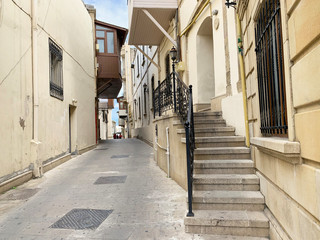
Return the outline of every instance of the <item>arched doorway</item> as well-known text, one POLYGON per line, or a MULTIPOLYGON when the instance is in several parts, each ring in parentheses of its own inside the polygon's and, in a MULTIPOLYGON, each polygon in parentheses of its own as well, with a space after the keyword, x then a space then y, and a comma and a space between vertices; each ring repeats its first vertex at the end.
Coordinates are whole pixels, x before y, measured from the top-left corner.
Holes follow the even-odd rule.
POLYGON ((197 73, 198 95, 198 99, 199 103, 210 103, 212 98, 215 96, 215 90, 214 71, 213 40, 212 19, 209 17, 204 20, 199 29, 197 35, 197 73))

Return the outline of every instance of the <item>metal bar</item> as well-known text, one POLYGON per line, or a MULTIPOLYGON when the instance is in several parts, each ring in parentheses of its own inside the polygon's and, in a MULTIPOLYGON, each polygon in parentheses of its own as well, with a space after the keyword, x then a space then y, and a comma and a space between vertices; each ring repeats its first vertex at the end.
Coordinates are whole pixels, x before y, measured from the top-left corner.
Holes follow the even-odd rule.
POLYGON ((178 48, 177 43, 166 31, 158 22, 146 9, 141 10, 146 14, 149 18, 159 29, 168 39, 177 49, 177 46, 178 48))
POLYGON ((173 61, 172 65, 173 71, 173 88, 174 104, 174 111, 175 113, 177 109, 176 104, 176 83, 175 68, 175 64, 173 61))
POLYGON ((151 63, 153 63, 158 69, 159 70, 161 71, 161 67, 156 63, 153 61, 155 60, 153 60, 156 54, 154 54, 153 58, 150 58, 139 46, 135 45, 134 45, 138 51, 139 50, 151 63))
POLYGON ((186 140, 186 146, 187 164, 187 172, 188 190, 188 210, 187 217, 193 217, 194 215, 194 213, 192 211, 192 183, 191 168, 190 149, 190 148, 189 129, 190 125, 187 121, 185 124, 186 140))
POLYGON ((158 80, 158 91, 159 89, 158 96, 158 106, 159 116, 161 116, 161 98, 160 93, 161 95, 160 87, 161 89, 160 84, 160 80, 158 80))

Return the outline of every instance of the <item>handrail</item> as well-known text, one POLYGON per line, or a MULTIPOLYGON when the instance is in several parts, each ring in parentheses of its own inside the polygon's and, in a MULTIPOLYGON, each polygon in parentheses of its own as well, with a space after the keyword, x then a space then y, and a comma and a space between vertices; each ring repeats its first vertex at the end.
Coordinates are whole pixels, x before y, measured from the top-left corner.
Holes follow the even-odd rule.
POLYGON ((192 85, 188 86, 182 81, 177 73, 174 70, 167 78, 160 83, 160 80, 158 83, 158 87, 155 89, 153 89, 153 98, 154 118, 158 112, 161 117, 161 113, 169 110, 173 109, 179 118, 182 123, 184 124, 186 136, 186 145, 187 167, 188 191, 188 211, 187 216, 190 217, 194 216, 192 209, 192 195, 193 171, 194 153, 195 145, 194 122, 193 110, 192 89, 192 85))

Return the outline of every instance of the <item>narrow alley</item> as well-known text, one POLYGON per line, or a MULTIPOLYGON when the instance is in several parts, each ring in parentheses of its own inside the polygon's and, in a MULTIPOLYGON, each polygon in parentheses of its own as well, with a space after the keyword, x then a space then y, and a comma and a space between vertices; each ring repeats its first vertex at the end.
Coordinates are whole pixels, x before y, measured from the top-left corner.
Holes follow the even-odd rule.
POLYGON ((73 159, 48 172, 41 178, 32 180, 0 196, 0 239, 42 239, 140 239, 202 239, 202 237, 185 233, 183 221, 186 211, 186 192, 181 188, 163 172, 156 165, 153 159, 152 148, 139 140, 131 139, 127 140, 109 140, 102 143, 95 149, 73 159), (63 216, 70 213, 68 218, 63 216))

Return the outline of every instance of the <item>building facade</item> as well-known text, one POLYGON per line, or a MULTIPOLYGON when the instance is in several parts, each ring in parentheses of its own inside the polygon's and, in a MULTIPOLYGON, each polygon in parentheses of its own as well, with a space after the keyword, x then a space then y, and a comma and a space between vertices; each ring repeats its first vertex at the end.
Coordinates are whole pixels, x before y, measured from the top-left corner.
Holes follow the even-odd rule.
POLYGON ((245 64, 245 75, 247 87, 247 93, 248 113, 252 154, 261 182, 261 190, 265 197, 271 229, 270 233, 271 239, 320 239, 320 230, 319 200, 320 176, 319 166, 320 158, 320 152, 318 147, 320 126, 319 117, 320 84, 318 78, 320 49, 319 40, 320 28, 319 24, 313 24, 319 20, 320 6, 320 1, 281 1, 238 1, 237 11, 240 17, 243 37, 243 52, 245 64))
MULTIPOLYGON (((196 173, 207 173, 205 177, 196 176, 196 208, 201 210, 205 220, 200 217, 185 220, 187 231, 222 234, 268 237, 272 239, 320 239, 319 202, 319 151, 316 145, 319 134, 319 86, 318 75, 319 24, 316 24, 320 10, 319 1, 258 1, 244 0, 236 1, 184 0, 159 2, 155 1, 138 1, 132 0, 127 2, 129 7, 129 45, 159 46, 158 66, 159 82, 154 85, 157 89, 152 100, 157 104, 153 132, 155 159, 158 165, 183 188, 187 189, 187 159, 183 125, 173 107, 171 96, 172 80, 166 76, 176 68, 177 76, 186 86, 192 85, 193 95, 193 108, 198 120, 221 115, 229 128, 235 131, 235 137, 244 136, 246 148, 241 146, 230 148, 229 143, 216 141, 216 148, 209 147, 207 135, 211 132, 221 131, 214 127, 206 127, 203 131, 197 128, 198 142, 207 140, 195 151, 198 169, 196 173), (216 213, 211 209, 229 208, 220 204, 211 193, 199 193, 207 189, 223 189, 228 183, 214 185, 217 179, 222 182, 219 174, 228 173, 228 182, 231 172, 241 172, 227 167, 226 159, 241 159, 241 153, 249 153, 245 156, 252 161, 254 174, 249 176, 257 179, 260 184, 254 189, 265 205, 260 209, 262 213, 261 218, 265 225, 264 229, 242 231, 235 226, 231 230, 226 227, 222 233, 218 225, 214 225, 215 220, 222 224, 225 219, 214 219, 216 213), (170 51, 174 45, 178 56, 171 60, 170 51), (231 2, 235 8, 226 8, 231 2), (217 201, 216 205, 203 205, 217 201), (209 159, 219 159, 219 164, 209 159), (168 89, 169 94, 165 94, 163 89, 168 89), (225 156, 218 152, 229 152, 225 156), (203 113, 208 110, 214 113, 203 113), (220 165, 214 169, 209 167, 220 165)), ((232 177, 243 179, 243 175, 233 174, 232 177)), ((246 188, 243 183, 242 192, 246 188)), ((246 201, 251 202, 250 196, 246 201)), ((224 195, 226 203, 228 198, 224 195)))
POLYGON ((1 108, 0 112, 1 126, 0 130, 1 136, 6 136, 1 139, 0 177, 1 191, 4 191, 17 184, 20 180, 24 181, 34 176, 38 177, 57 163, 70 158, 70 154, 83 152, 95 146, 95 102, 96 90, 92 28, 92 22, 89 14, 83 2, 78 0, 64 1, 31 1, 1 1, 0 22, 0 47, 2 55, 0 75, 1 81, 0 90, 1 108))
POLYGON ((124 54, 123 60, 126 73, 126 85, 125 89, 128 113, 127 126, 126 124, 130 137, 142 139, 150 145, 153 145, 153 135, 154 127, 153 122, 154 116, 153 112, 152 87, 158 80, 158 66, 153 64, 158 62, 158 47, 152 46, 141 46, 131 47, 127 45, 123 48, 124 54))

